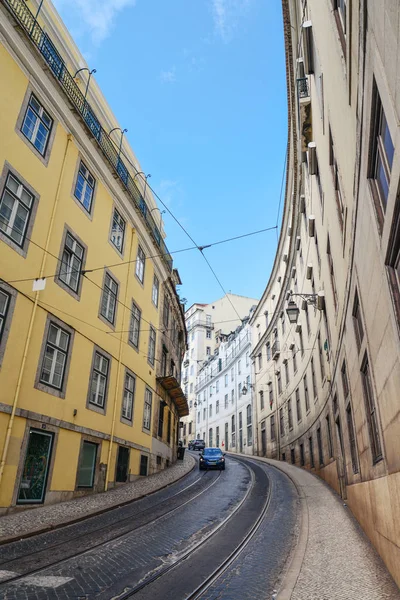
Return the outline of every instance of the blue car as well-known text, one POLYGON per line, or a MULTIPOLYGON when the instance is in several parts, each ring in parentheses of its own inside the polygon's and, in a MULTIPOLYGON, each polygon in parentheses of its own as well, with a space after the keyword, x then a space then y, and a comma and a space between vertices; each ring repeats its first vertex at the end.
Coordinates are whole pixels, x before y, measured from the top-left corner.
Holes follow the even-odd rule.
POLYGON ((199 465, 199 470, 215 468, 221 470, 225 470, 225 460, 223 452, 218 448, 205 448, 200 456, 199 465))

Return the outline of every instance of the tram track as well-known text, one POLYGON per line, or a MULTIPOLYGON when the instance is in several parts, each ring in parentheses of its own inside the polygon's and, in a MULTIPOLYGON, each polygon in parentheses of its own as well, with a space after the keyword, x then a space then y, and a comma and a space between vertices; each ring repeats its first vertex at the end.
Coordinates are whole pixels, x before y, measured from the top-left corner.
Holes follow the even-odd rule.
MULTIPOLYGON (((176 570, 191 558, 195 557, 201 549, 204 549, 209 542, 223 532, 228 522, 232 522, 249 499, 249 497, 254 490, 256 483, 254 472, 249 465, 254 465, 254 461, 247 461, 235 458, 239 462, 244 465, 250 470, 252 483, 246 494, 234 511, 206 536, 199 542, 178 557, 174 563, 161 568, 143 580, 133 587, 113 596, 111 600, 127 600, 134 597, 138 597, 138 600, 144 598, 158 599, 157 593, 152 591, 152 585, 161 581, 173 571, 176 570)), ((271 486, 268 476, 264 470, 264 475, 268 480, 268 490, 265 501, 256 519, 244 536, 237 543, 234 548, 224 559, 219 566, 215 569, 190 593, 185 596, 184 600, 196 600, 200 598, 231 565, 238 557, 255 536, 267 514, 270 503, 271 495, 271 486)))
MULTIPOLYGON (((2 578, 0 582, 0 591, 8 584, 13 583, 52 567, 56 566, 69 559, 73 559, 102 546, 110 542, 114 542, 130 534, 171 515, 186 505, 194 501, 216 484, 222 473, 218 472, 211 482, 198 492, 176 505, 165 510, 165 503, 164 499, 138 512, 134 515, 129 515, 81 534, 74 535, 53 544, 47 545, 42 548, 17 555, 7 560, 0 560, 0 571, 16 572, 16 574, 9 577, 2 578), (93 544, 93 536, 103 533, 103 538, 93 544), (158 516, 154 517, 157 507, 162 509, 158 516), (81 544, 79 551, 75 551, 77 542, 81 544), (138 522, 138 517, 146 517, 143 522, 138 522), (120 526, 117 534, 115 530, 116 525, 120 526), (132 523, 133 517, 137 523, 132 523)), ((209 479, 210 472, 205 472, 193 482, 169 497, 168 501, 178 497, 200 482, 209 479)), ((7 551, 6 544, 1 550, 7 551)), ((14 545, 18 542, 11 542, 10 546, 14 545)), ((31 543, 34 538, 30 538, 31 543)))

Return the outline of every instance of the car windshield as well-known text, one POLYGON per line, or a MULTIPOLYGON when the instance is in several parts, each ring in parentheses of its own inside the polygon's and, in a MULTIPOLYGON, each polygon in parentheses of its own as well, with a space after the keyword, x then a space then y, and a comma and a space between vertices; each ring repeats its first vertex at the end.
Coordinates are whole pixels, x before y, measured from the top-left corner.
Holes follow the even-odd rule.
POLYGON ((218 456, 222 455, 222 451, 220 449, 214 448, 206 448, 203 454, 205 455, 214 456, 218 456))

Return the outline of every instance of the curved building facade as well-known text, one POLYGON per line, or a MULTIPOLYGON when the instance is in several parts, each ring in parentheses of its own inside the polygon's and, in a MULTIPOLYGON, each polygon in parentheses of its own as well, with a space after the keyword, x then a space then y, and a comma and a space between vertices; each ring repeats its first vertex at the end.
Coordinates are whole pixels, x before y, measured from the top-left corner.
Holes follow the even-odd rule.
POLYGON ((400 436, 400 327, 399 275, 400 253, 400 102, 399 63, 399 6, 396 0, 382 2, 335 0, 283 0, 289 124, 285 201, 278 249, 269 282, 251 319, 256 403, 256 453, 294 463, 318 474, 342 496, 385 561, 394 578, 400 584, 400 502, 400 456, 398 451, 400 436))

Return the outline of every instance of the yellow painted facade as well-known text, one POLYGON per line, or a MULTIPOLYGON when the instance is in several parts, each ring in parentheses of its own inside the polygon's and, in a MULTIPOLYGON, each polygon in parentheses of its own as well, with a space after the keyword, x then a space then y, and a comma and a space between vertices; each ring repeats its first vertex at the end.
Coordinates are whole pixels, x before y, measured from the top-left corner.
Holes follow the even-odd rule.
MULTIPOLYGON (((37 485, 43 487, 43 502, 53 502, 91 491, 99 491, 115 483, 119 448, 126 448, 129 454, 126 478, 132 479, 139 475, 141 463, 148 473, 152 463, 152 431, 158 403, 157 382, 163 282, 171 276, 171 269, 166 260, 162 237, 159 245, 126 191, 121 179, 104 156, 80 117, 74 112, 61 86, 22 28, 16 28, 15 11, 24 3, 1 1, 0 6, 0 125, 0 292, 7 305, 0 323, 0 439, 4 469, 0 485, 0 511, 18 505, 23 489, 28 490, 37 465, 28 474, 26 460, 30 437, 40 440, 50 433, 52 446, 47 458, 40 456, 48 472, 37 485), (20 244, 12 241, 12 227, 19 228, 5 208, 5 185, 10 174, 31 194, 33 200, 20 244), (63 354, 62 382, 52 387, 43 383, 43 368, 51 324, 69 336, 68 350, 63 354), (47 148, 42 155, 22 131, 32 94, 53 121, 47 140, 47 148), (104 407, 91 403, 96 350, 108 362, 104 407), (95 180, 90 207, 87 211, 77 196, 78 172, 82 162, 95 180), (83 251, 80 269, 67 271, 64 256, 67 233, 83 251), (115 297, 108 294, 108 314, 113 313, 112 323, 101 315, 107 273, 118 286, 114 311, 110 307, 115 297), (121 415, 127 374, 134 379, 132 422, 121 415), (138 347, 130 345, 132 301, 141 313, 138 347), (115 209, 124 223, 123 242, 121 252, 112 241, 115 209), (84 442, 95 445, 95 465, 81 466, 84 442), (78 486, 79 468, 92 469, 92 486, 78 486), (152 399, 151 423, 144 427, 144 408, 146 388, 152 399), (136 275, 139 245, 146 257, 143 282, 136 275), (76 290, 61 281, 61 268, 66 279, 71 271, 80 279, 76 290), (45 290, 33 292, 33 281, 40 276, 46 278, 45 290), (154 361, 149 360, 150 327, 155 330, 154 361), (154 302, 154 276, 159 281, 158 306, 154 302), (15 418, 10 416, 16 402, 15 418)), ((72 75, 84 62, 52 6, 46 1, 39 19, 72 75)), ((106 131, 116 127, 115 119, 94 81, 88 99, 106 131)), ((141 169, 125 140, 122 151, 136 167, 130 169, 139 193, 146 201, 149 212, 157 208, 151 192, 144 190, 142 178, 135 175, 141 169)), ((176 295, 176 353, 182 357, 186 337, 182 310, 176 295)), ((159 468, 175 458, 176 438, 161 441, 159 468)), ((176 432, 180 415, 186 411, 167 398, 167 406, 176 432)), ((34 14, 37 5, 28 3, 34 14)))

